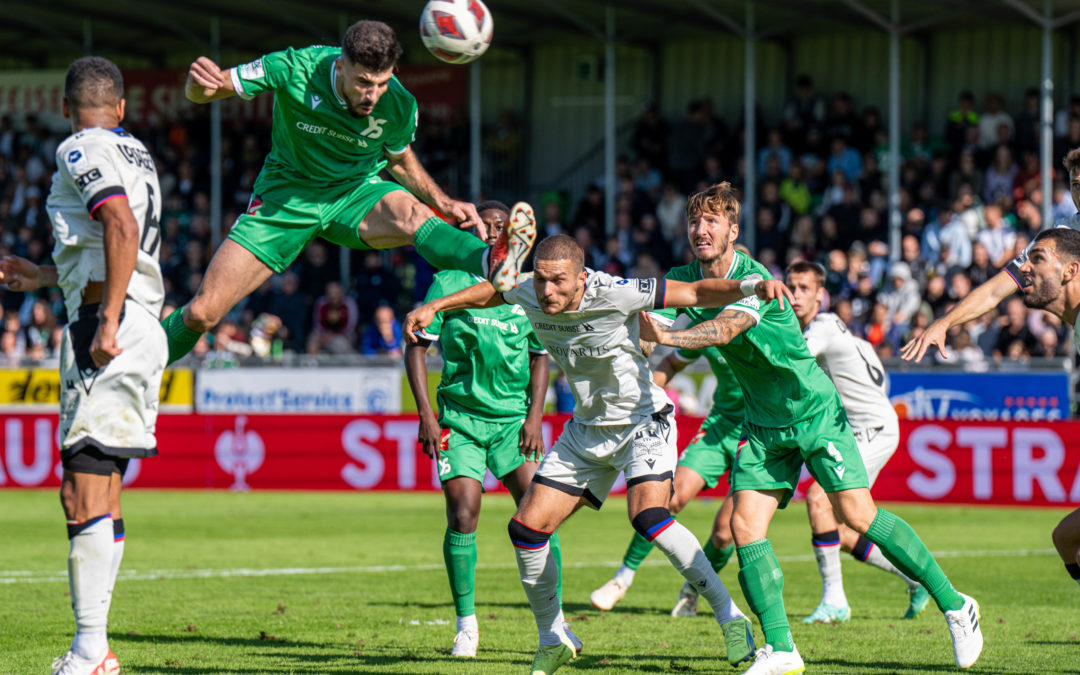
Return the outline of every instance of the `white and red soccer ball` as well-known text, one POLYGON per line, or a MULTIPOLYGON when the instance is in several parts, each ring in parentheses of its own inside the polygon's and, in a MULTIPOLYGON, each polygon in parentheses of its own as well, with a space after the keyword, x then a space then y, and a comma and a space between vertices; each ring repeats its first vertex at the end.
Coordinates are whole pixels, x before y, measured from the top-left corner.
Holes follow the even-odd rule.
POLYGON ((420 34, 425 47, 437 58, 448 63, 461 64, 470 62, 481 56, 489 47, 493 33, 493 18, 487 6, 480 0, 430 0, 424 8, 420 20, 420 34))

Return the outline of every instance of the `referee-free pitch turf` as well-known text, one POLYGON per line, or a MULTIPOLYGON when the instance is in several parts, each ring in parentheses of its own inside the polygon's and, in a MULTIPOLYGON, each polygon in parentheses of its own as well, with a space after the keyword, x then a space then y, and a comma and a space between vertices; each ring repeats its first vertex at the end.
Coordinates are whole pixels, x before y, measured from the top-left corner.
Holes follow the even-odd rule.
MULTIPOLYGON (((110 643, 125 673, 526 673, 538 640, 505 530, 514 505, 507 495, 486 495, 480 521, 476 603, 482 636, 477 660, 459 661, 448 656, 456 628, 441 554, 445 519, 441 495, 277 492, 236 494, 224 492, 131 490, 124 495, 126 551, 110 614, 110 643)), ((909 521, 936 555, 957 588, 980 601, 986 646, 974 673, 1080 673, 1080 592, 1050 548, 1050 530, 1065 511, 897 505, 888 507, 909 521)), ((583 510, 561 529, 564 566, 564 611, 585 646, 582 655, 561 672, 626 673, 692 672, 729 673, 720 632, 704 603, 696 619, 670 619, 682 580, 658 551, 647 558, 626 598, 610 613, 591 608, 587 595, 611 576, 631 536, 623 499, 612 497, 600 513, 583 510)), ((799 624, 818 602, 820 587, 803 504, 797 502, 777 515, 769 534, 785 573, 785 601, 794 636, 810 673, 927 673, 955 671, 946 623, 932 603, 917 621, 900 621, 907 599, 901 581, 844 556, 843 569, 853 619, 840 626, 799 624)), ((68 647, 73 627, 65 568, 68 548, 62 514, 55 491, 0 490, 0 673, 42 673, 68 647)), ((678 516, 697 535, 705 537, 719 502, 699 499, 678 516)), ((744 611, 749 612, 738 585, 735 559, 720 575, 744 611)))

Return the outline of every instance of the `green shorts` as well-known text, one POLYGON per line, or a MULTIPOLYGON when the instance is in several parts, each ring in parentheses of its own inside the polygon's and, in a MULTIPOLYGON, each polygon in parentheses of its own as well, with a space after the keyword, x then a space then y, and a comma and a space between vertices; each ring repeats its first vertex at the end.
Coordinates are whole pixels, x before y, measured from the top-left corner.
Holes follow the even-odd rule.
POLYGON ((259 192, 253 195, 246 212, 239 217, 228 235, 277 273, 282 273, 313 238, 318 237, 349 248, 367 250, 372 248, 363 241, 359 234, 359 225, 375 205, 388 193, 406 188, 396 183, 375 177, 365 179, 357 185, 340 193, 321 194, 300 189, 290 184, 262 185, 259 192))
POLYGON ((520 433, 524 419, 495 421, 487 421, 458 410, 443 408, 440 412, 439 421, 444 430, 444 444, 438 463, 438 474, 441 482, 461 476, 472 478, 483 484, 486 468, 500 480, 523 464, 525 459, 520 452, 520 433))
POLYGON ((706 417, 692 442, 683 450, 677 466, 689 468, 700 475, 709 489, 716 487, 720 478, 734 466, 740 440, 744 432, 744 425, 742 421, 733 421, 721 415, 706 417))
POLYGON ((738 457, 732 479, 732 490, 785 490, 779 508, 785 508, 797 485, 803 464, 827 493, 849 489, 869 487, 866 471, 852 431, 840 402, 838 397, 817 415, 788 427, 778 428, 759 427, 747 422, 748 438, 738 457))

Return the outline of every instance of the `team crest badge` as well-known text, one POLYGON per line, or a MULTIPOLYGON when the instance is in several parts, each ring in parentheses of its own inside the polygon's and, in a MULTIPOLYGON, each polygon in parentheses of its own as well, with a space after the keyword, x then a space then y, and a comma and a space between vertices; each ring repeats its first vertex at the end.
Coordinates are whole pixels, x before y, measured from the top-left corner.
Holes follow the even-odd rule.
POLYGON ((250 201, 247 210, 245 214, 255 216, 262 204, 262 199, 257 195, 253 195, 250 201))

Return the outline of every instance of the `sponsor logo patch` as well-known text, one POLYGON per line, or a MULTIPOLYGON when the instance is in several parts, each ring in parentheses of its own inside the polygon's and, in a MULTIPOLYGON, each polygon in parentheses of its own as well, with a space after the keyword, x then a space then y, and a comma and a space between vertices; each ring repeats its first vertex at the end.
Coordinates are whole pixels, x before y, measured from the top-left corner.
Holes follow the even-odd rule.
POLYGON ((82 174, 75 178, 75 183, 80 190, 84 190, 87 186, 96 181, 101 179, 102 175, 99 169, 95 167, 85 173, 82 174))
POLYGON ((264 77, 264 70, 261 58, 251 62, 240 66, 239 72, 241 79, 258 79, 264 77))
POLYGON ((87 162, 86 154, 83 147, 80 146, 69 150, 65 158, 66 163, 71 167, 74 168, 84 164, 87 162))

